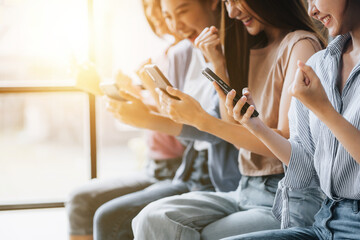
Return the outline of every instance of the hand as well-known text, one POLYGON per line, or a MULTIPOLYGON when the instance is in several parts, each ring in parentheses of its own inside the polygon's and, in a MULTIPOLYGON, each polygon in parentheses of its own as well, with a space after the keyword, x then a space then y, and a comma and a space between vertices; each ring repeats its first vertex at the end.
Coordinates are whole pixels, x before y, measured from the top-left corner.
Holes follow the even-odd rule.
POLYGON ((120 96, 128 100, 126 101, 119 101, 106 97, 105 96, 106 105, 106 109, 111 112, 112 112, 115 117, 122 122, 126 124, 141 128, 147 128, 148 122, 152 120, 152 115, 150 109, 137 97, 123 91, 119 91, 120 96))
POLYGON ((141 90, 138 86, 134 85, 131 78, 125 74, 120 70, 117 73, 115 80, 116 80, 116 83, 120 90, 122 90, 132 94, 133 95, 138 97, 141 98, 141 90))
POLYGON ((210 28, 206 27, 195 40, 194 44, 195 44, 196 47, 200 49, 207 60, 211 62, 214 66, 216 69, 217 67, 218 66, 224 66, 225 61, 225 57, 222 50, 221 42, 218 30, 216 27, 212 26, 210 28))
POLYGON ((202 116, 207 113, 195 99, 188 95, 178 90, 171 87, 167 87, 167 91, 170 95, 178 97, 180 100, 173 99, 164 92, 158 88, 157 89, 160 98, 160 102, 162 110, 162 112, 168 115, 175 122, 189 125, 196 126, 201 123, 202 116))
POLYGON ((316 74, 311 67, 306 65, 302 62, 298 60, 298 69, 293 84, 289 88, 290 93, 304 104, 308 108, 316 114, 322 112, 327 107, 332 107, 332 106, 328 98, 319 78, 318 78, 316 74))
MULTIPOLYGON (((223 111, 221 111, 221 119, 228 122, 233 123, 238 123, 233 117, 232 113, 230 114, 226 107, 226 101, 227 97, 225 93, 223 91, 221 87, 220 87, 214 80, 213 85, 217 93, 219 98, 220 110, 223 109, 223 111)), ((232 109, 232 104, 231 107, 232 109)))
POLYGON ((261 121, 258 117, 252 118, 251 117, 254 112, 255 108, 255 105, 250 92, 247 87, 242 90, 243 95, 240 99, 236 104, 237 105, 233 106, 233 100, 236 94, 236 90, 232 90, 227 94, 225 105, 228 111, 228 114, 232 116, 237 122, 241 124, 247 128, 252 132, 256 130, 262 122, 261 121), (249 108, 247 110, 244 115, 241 114, 241 110, 244 105, 246 102, 250 104, 249 108))
POLYGON ((99 85, 101 80, 99 75, 97 72, 94 64, 90 62, 86 62, 84 63, 76 66, 76 86, 82 90, 86 92, 88 92, 95 95, 104 95, 99 87, 99 85))

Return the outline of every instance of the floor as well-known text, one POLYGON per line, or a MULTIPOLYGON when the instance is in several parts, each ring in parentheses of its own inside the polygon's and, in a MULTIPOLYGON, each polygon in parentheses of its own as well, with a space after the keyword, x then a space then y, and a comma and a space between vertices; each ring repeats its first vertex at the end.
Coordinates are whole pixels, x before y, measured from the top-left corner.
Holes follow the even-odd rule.
POLYGON ((3 240, 50 240, 67 240, 67 220, 65 210, 64 208, 54 208, 52 209, 31 210, 11 211, 0 211, 0 239, 3 240))

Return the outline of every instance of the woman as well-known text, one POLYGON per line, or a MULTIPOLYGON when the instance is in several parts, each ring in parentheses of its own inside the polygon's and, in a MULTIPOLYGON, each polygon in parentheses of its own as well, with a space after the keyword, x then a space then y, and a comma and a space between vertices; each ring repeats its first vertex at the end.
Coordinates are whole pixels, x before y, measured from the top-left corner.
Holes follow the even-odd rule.
POLYGON ((241 240, 256 239, 339 239, 359 239, 360 233, 360 151, 358 145, 360 138, 360 108, 359 104, 360 96, 360 29, 359 20, 360 2, 355 0, 345 0, 337 1, 319 0, 309 2, 309 15, 322 22, 332 36, 340 35, 333 40, 326 49, 314 55, 305 65, 302 61, 298 62, 298 72, 295 80, 290 90, 294 97, 289 115, 291 135, 289 140, 285 139, 271 131, 258 119, 249 119, 249 114, 254 111, 254 106, 249 109, 243 117, 239 116, 238 111, 229 109, 236 119, 245 126, 271 149, 278 158, 289 165, 282 190, 291 189, 307 189, 314 176, 319 179, 321 188, 326 196, 312 226, 292 228, 283 230, 261 232, 228 238, 241 240))
MULTIPOLYGON (((242 126, 214 118, 205 112, 195 100, 176 89, 168 88, 169 93, 180 98, 180 101, 173 100, 160 92, 162 106, 175 121, 193 125, 199 129, 221 137, 239 147, 239 166, 242 176, 237 191, 229 194, 215 193, 191 193, 164 199, 151 204, 144 209, 133 221, 133 228, 136 239, 149 239, 156 236, 161 239, 215 239, 231 235, 268 229, 276 229, 281 227, 279 220, 272 215, 272 207, 278 183, 283 176, 283 165, 266 146, 242 126)), ((248 85, 253 92, 253 100, 257 103, 261 119, 275 131, 288 138, 288 121, 287 117, 291 96, 286 92, 295 77, 297 59, 305 61, 326 43, 319 44, 322 38, 307 15, 302 1, 258 1, 224 1, 230 18, 236 18, 235 22, 227 21, 225 41, 225 56, 221 56, 221 48, 216 38, 217 30, 213 28, 205 29, 199 40, 199 45, 207 52, 206 56, 218 64, 214 68, 218 75, 227 81, 227 73, 230 78, 230 84, 238 89, 248 85)), ((313 192, 308 192, 302 200, 292 198, 290 221, 283 221, 283 227, 311 225, 313 219, 313 212, 317 210, 322 196, 317 192, 317 198, 310 197, 313 192), (299 216, 300 207, 304 207, 306 219, 299 216)), ((225 102, 225 95, 216 87, 221 100, 220 106, 225 102)), ((244 103, 244 98, 239 101, 244 103)))
MULTIPOLYGON (((130 101, 121 102, 108 99, 109 109, 122 122, 138 127, 159 131, 181 137, 186 145, 182 163, 177 172, 173 181, 164 181, 156 183, 145 189, 113 200, 100 207, 95 215, 95 235, 97 239, 129 239, 133 238, 130 224, 133 217, 146 205, 161 198, 180 194, 191 191, 231 191, 235 189, 240 178, 239 172, 236 166, 238 150, 232 145, 212 135, 209 139, 209 134, 204 135, 192 127, 176 123, 167 117, 152 110, 136 97, 125 92, 120 93, 130 101)), ((204 67, 210 67, 211 63, 207 62, 199 49, 193 48, 193 41, 201 32, 204 28, 212 25, 219 26, 221 14, 220 1, 216 0, 207 1, 197 0, 165 0, 161 2, 162 8, 166 7, 167 11, 163 11, 169 29, 186 39, 175 46, 169 51, 169 79, 173 84, 198 100, 205 109, 212 109, 213 101, 209 101, 209 96, 216 102, 215 91, 209 81, 202 77, 200 70, 204 67), (184 45, 191 46, 184 49, 184 45)), ((218 116, 217 111, 211 114, 218 116)))
MULTIPOLYGON (((172 179, 180 163, 184 148, 181 143, 172 136, 156 132, 149 132, 147 137, 148 155, 148 164, 146 168, 146 172, 109 180, 94 180, 85 185, 78 188, 73 191, 69 200, 66 204, 66 207, 69 219, 70 240, 77 239, 93 239, 93 220, 95 212, 102 204, 120 196, 135 192, 145 188, 154 183, 167 179, 172 179)), ((162 37, 170 33, 161 14, 160 3, 156 0, 143 0, 144 12, 149 24, 156 35, 162 37)), ((133 86, 130 78, 119 72, 117 76, 117 81, 120 87, 128 89, 135 93, 139 92, 133 86)), ((167 58, 166 52, 155 60, 159 67, 166 71, 167 58)), ((152 89, 151 82, 145 80, 144 85, 150 89, 151 93, 155 93, 152 89)), ((89 72, 95 70, 92 66, 88 66, 90 70, 80 72, 80 74, 89 74, 89 72)), ((80 78, 88 80, 87 76, 80 76, 80 78)), ((179 41, 176 36, 175 43, 179 41)), ((158 96, 154 95, 157 101, 158 96)), ((92 75, 97 74, 94 71, 92 75)))

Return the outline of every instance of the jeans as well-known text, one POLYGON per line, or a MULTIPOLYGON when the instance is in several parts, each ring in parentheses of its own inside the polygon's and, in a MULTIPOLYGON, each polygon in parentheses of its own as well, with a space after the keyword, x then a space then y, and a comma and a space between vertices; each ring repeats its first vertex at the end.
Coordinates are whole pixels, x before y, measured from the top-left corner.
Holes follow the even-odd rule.
POLYGON ((326 198, 323 203, 320 211, 316 214, 313 226, 303 228, 297 227, 281 230, 264 231, 260 232, 236 236, 223 239, 224 240, 259 240, 263 239, 272 240, 274 239, 279 240, 301 240, 305 239, 310 240, 327 240, 360 239, 360 200, 349 200, 347 199, 336 201, 326 198))
POLYGON ((114 199, 102 205, 96 212, 94 218, 94 239, 97 240, 132 239, 133 237, 131 229, 131 221, 138 213, 145 206, 153 201, 166 197, 188 192, 188 188, 186 184, 173 184, 170 179, 153 184, 149 187, 137 192, 128 194, 124 196, 114 199))
POLYGON ((175 159, 157 160, 149 159, 146 173, 142 172, 114 179, 106 180, 93 179, 88 183, 72 191, 66 205, 69 222, 69 231, 71 235, 93 235, 93 220, 96 210, 105 203, 113 199, 135 192, 142 190, 151 185, 161 180, 172 179, 178 166, 181 162, 181 158, 173 158, 175 159))
POLYGON ((238 189, 235 191, 226 193, 218 192, 194 192, 188 193, 178 196, 170 197, 151 203, 140 212, 133 221, 132 225, 135 238, 139 240, 156 239, 193 240, 200 239, 216 239, 237 234, 263 230, 268 229, 280 229, 280 223, 272 214, 271 210, 278 182, 284 176, 281 174, 272 176, 252 177, 242 176, 238 189))

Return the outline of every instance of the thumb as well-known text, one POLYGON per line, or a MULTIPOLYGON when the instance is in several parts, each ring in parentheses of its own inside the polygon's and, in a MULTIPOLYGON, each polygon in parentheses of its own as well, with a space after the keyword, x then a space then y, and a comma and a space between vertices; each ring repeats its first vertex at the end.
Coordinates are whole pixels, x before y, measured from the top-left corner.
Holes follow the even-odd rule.
POLYGON ((299 60, 297 65, 298 65, 299 68, 304 75, 305 79, 304 80, 306 85, 309 85, 312 81, 316 81, 318 78, 316 74, 313 69, 309 66, 304 64, 303 62, 299 60))
POLYGON ((179 98, 182 99, 186 98, 187 96, 186 94, 175 88, 168 86, 167 85, 166 91, 171 95, 179 98))

